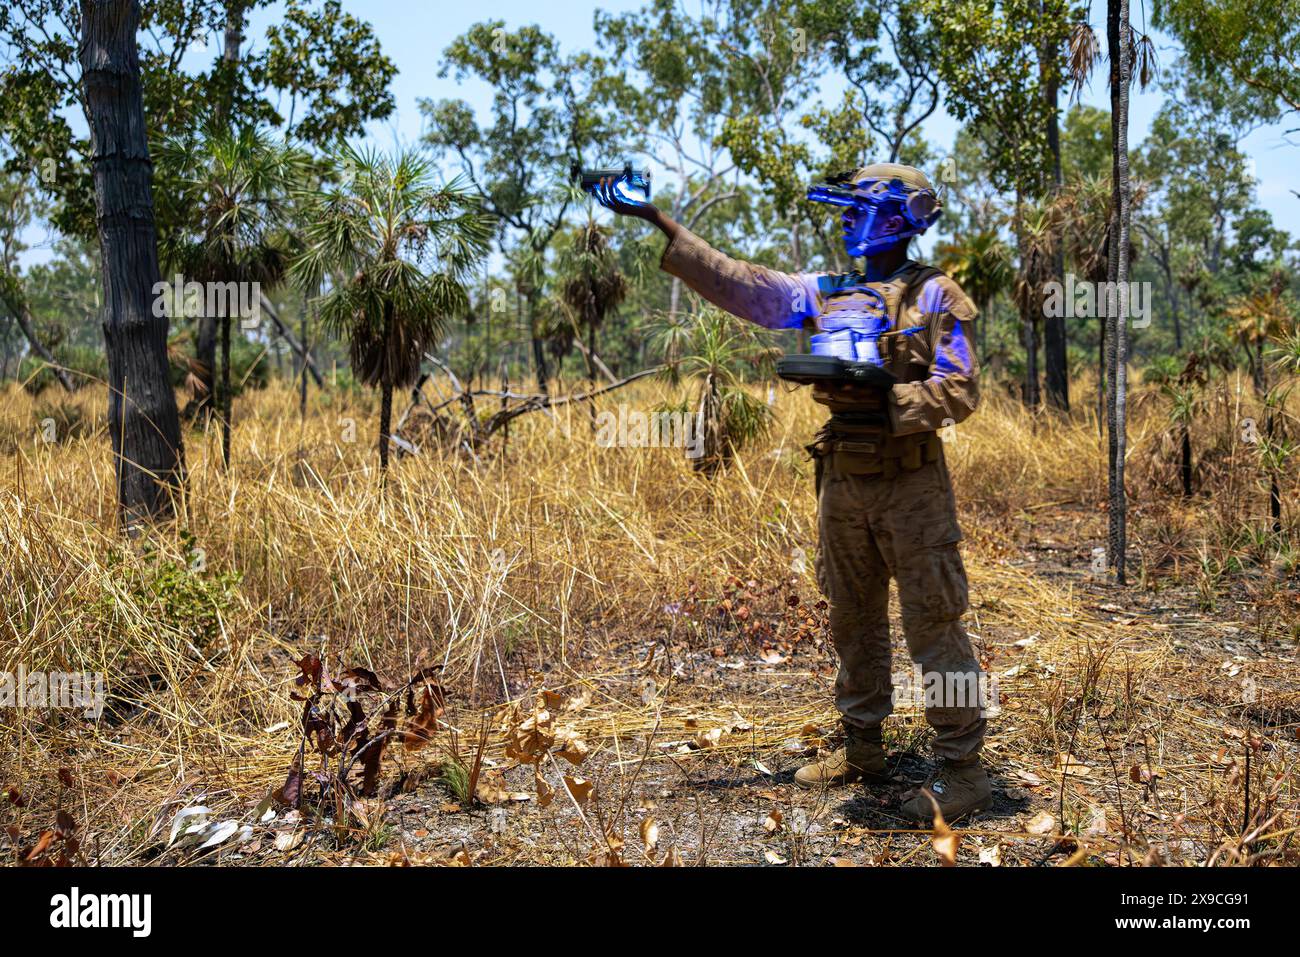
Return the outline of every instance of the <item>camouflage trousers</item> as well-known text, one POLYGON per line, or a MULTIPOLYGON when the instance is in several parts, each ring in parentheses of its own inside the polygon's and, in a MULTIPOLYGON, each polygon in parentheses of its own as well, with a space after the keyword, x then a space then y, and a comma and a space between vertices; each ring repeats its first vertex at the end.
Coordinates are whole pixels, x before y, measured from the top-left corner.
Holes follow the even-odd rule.
POLYGON ((950 479, 943 458, 887 478, 879 474, 852 474, 836 467, 837 454, 828 454, 818 462, 819 546, 817 556, 817 580, 830 605, 830 629, 840 662, 834 700, 847 725, 856 728, 877 727, 894 710, 889 613, 889 579, 896 581, 906 646, 921 674, 926 718, 936 734, 932 750, 938 758, 963 759, 979 753, 987 724, 973 690, 981 684, 980 668, 960 619, 968 605, 968 582, 958 546, 961 536, 950 479))

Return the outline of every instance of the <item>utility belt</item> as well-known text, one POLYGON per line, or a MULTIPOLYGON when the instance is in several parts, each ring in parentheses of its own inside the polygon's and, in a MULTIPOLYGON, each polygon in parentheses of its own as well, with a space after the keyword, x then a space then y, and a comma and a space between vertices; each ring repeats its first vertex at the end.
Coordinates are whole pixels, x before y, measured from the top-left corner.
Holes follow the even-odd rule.
POLYGON ((857 413, 837 413, 826 423, 806 449, 816 462, 818 487, 825 467, 841 475, 879 475, 887 479, 897 476, 900 471, 914 471, 942 458, 942 442, 935 432, 916 433, 904 436, 894 436, 889 433, 887 416, 883 413, 861 412, 857 413))

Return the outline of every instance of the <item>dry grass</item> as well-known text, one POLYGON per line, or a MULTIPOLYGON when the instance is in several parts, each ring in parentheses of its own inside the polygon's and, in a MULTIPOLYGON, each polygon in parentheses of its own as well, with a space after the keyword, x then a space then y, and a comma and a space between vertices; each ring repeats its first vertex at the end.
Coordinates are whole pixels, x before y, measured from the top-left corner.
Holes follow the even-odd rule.
MULTIPOLYGON (((526 417, 512 427, 507 448, 477 462, 437 453, 397 460, 385 488, 377 476, 371 397, 313 393, 308 421, 299 423, 294 394, 278 386, 237 403, 232 472, 222 471, 217 433, 187 435, 189 490, 184 519, 131 543, 116 534, 101 390, 33 399, 12 387, 0 399, 0 550, 6 557, 0 612, 0 670, 100 671, 120 720, 95 724, 61 711, 0 711, 0 783, 21 796, 6 812, 20 843, 49 824, 55 804, 74 808, 103 862, 138 862, 159 855, 173 811, 201 794, 209 806, 249 807, 280 780, 299 740, 292 663, 307 651, 399 681, 423 665, 444 665, 462 755, 484 712, 542 688, 585 687, 593 702, 572 717, 625 788, 643 750, 651 765, 677 759, 645 737, 678 741, 744 712, 746 732, 727 731, 708 759, 736 765, 830 721, 825 634, 786 650, 789 695, 710 695, 708 678, 681 677, 681 660, 760 653, 754 634, 715 610, 730 578, 755 582, 754 615, 779 623, 785 591, 811 596, 815 524, 810 468, 802 449, 821 417, 804 392, 779 394, 773 433, 714 482, 692 474, 677 451, 598 448, 584 408, 526 417), (643 699, 636 691, 649 673, 676 689, 643 699), (665 604, 689 601, 695 617, 665 615, 665 604), (59 442, 42 441, 41 421, 54 418, 59 442), (657 645, 675 664, 642 660, 657 645), (73 769, 71 788, 56 781, 59 767, 73 769)), ((1108 859, 1286 859, 1294 824, 1296 689, 1285 667, 1293 552, 1263 549, 1259 577, 1237 624, 1142 615, 1136 601, 1086 581, 1092 546, 1102 545, 1104 474, 1095 421, 1032 418, 1012 402, 991 398, 947 447, 965 519, 974 600, 970 621, 987 667, 1002 678, 1003 709, 988 750, 997 767, 1078 839, 1103 806, 1107 824, 1083 843, 1108 859), (1234 649, 1268 701, 1247 701, 1222 680, 1224 628, 1254 628, 1234 649), (1242 841, 1244 753, 1271 810, 1244 827, 1267 826, 1242 841), (1043 539, 1052 542, 1049 576, 1022 561, 1043 539), (1061 775, 1059 754, 1085 761, 1086 776, 1061 775)), ((1164 431, 1157 403, 1140 403, 1131 430, 1137 552, 1145 583, 1205 588, 1231 605, 1231 548, 1248 555, 1252 544, 1224 540, 1255 509, 1241 463, 1221 466, 1239 483, 1232 506, 1173 503, 1143 464, 1160 451, 1164 431)), ((607 398, 646 410, 668 395, 649 382, 607 398)), ((916 743, 925 725, 904 708, 895 722, 897 740, 916 743)), ((552 860, 586 856, 560 841, 552 860)), ((1294 541, 1295 484, 1286 510, 1294 541)), ((487 753, 501 759, 500 736, 492 734, 487 753)))

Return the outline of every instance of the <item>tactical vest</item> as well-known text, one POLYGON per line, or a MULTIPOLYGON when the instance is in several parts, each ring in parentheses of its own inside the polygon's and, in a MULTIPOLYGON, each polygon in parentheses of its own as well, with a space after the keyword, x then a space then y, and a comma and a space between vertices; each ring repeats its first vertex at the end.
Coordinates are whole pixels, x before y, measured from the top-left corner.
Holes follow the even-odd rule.
MULTIPOLYGON (((939 316, 924 316, 924 324, 908 329, 899 328, 903 312, 913 304, 928 280, 944 273, 935 267, 910 262, 886 281, 868 282, 858 273, 822 277, 818 282, 825 303, 818 322, 823 329, 832 329, 845 320, 867 318, 883 330, 877 342, 882 366, 900 382, 921 381, 929 377, 931 325, 939 316)), ((882 392, 866 395, 861 401, 828 403, 833 415, 807 449, 816 461, 819 487, 824 466, 842 474, 895 476, 899 470, 915 470, 941 458, 941 443, 935 432, 890 436, 886 394, 882 392)))

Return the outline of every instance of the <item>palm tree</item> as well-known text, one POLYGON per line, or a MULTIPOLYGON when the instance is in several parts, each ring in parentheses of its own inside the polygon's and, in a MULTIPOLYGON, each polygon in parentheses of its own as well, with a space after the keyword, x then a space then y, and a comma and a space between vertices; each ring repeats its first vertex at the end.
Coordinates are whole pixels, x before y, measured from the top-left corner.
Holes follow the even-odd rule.
MULTIPOLYGON (((173 226, 160 242, 160 254, 166 264, 194 282, 222 284, 239 283, 241 302, 249 303, 252 289, 276 284, 282 278, 288 257, 287 223, 291 209, 291 191, 309 174, 308 160, 301 151, 281 145, 250 126, 233 130, 211 121, 196 135, 165 141, 158 149, 160 177, 168 186, 163 192, 170 215, 159 217, 173 226), (187 220, 196 223, 192 230, 185 227, 187 220)), ((216 334, 221 333, 221 377, 216 406, 221 418, 223 464, 229 466, 232 393, 230 381, 230 341, 233 309, 229 296, 213 296, 216 312, 200 311, 196 351, 200 367, 200 393, 186 415, 210 411, 214 394, 216 334)))
POLYGON ((560 261, 562 271, 556 282, 560 292, 559 301, 566 324, 571 332, 567 338, 586 333, 585 354, 589 380, 595 381, 596 335, 606 317, 620 306, 628 293, 629 285, 620 269, 617 254, 610 247, 607 234, 594 220, 593 207, 589 207, 588 222, 577 228, 561 251, 560 261))
POLYGON ((307 224, 303 232, 305 248, 292 265, 292 278, 305 290, 322 289, 327 276, 335 276, 332 287, 318 299, 320 319, 326 328, 349 339, 352 368, 358 380, 382 390, 379 442, 381 473, 388 467, 393 388, 406 388, 417 380, 423 355, 443 333, 447 318, 469 308, 467 283, 472 269, 487 254, 493 223, 458 179, 442 186, 434 184, 432 163, 412 150, 390 157, 341 145, 334 178, 338 183, 305 196, 307 224))
POLYGON ((980 312, 979 335, 980 360, 987 354, 987 327, 991 319, 989 312, 993 299, 1010 286, 1012 275, 1009 248, 994 229, 985 229, 936 245, 936 254, 943 269, 974 301, 980 312))
POLYGON ((698 384, 695 422, 703 431, 700 453, 693 460, 694 469, 712 477, 729 463, 736 450, 764 433, 769 425, 772 411, 742 388, 747 377, 767 375, 781 350, 770 345, 754 327, 708 305, 698 315, 666 320, 653 334, 654 344, 663 353, 665 361, 664 376, 671 382, 679 382, 684 376, 698 384))

